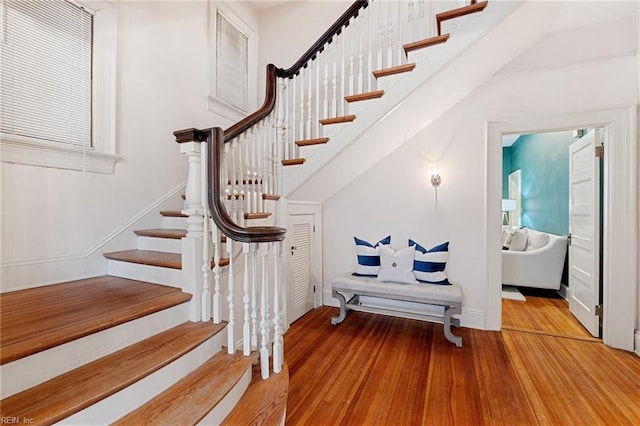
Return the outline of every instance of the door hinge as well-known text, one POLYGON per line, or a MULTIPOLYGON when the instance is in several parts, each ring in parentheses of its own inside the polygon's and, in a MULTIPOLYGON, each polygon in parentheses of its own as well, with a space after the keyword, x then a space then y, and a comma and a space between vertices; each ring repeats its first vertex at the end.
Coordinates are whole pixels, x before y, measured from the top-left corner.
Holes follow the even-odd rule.
POLYGON ((596 145, 595 148, 595 156, 598 158, 604 158, 604 145, 596 145))
POLYGON ((315 234, 316 229, 315 225, 313 225, 313 231, 315 234))
POLYGON ((567 243, 570 247, 572 240, 572 236, 570 232, 567 237, 567 243))
POLYGON ((603 315, 603 305, 601 304, 595 306, 595 315, 602 319, 603 315))

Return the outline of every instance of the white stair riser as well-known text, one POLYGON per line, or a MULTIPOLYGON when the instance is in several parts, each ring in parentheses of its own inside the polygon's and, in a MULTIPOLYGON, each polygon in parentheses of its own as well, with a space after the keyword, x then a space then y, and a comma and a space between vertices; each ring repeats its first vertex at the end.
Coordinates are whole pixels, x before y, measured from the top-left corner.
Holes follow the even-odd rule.
POLYGON ((163 216, 162 220, 162 224, 163 228, 168 229, 187 229, 187 218, 183 217, 173 217, 163 216))
POLYGON ((159 251, 163 252, 181 254, 181 240, 179 239, 162 238, 139 236, 138 235, 136 248, 140 250, 146 250, 159 251))
MULTIPOLYGON (((196 369, 222 349, 223 333, 218 333, 205 342, 184 355, 139 381, 107 398, 65 419, 59 423, 72 425, 85 424, 110 424, 134 410, 177 382, 188 374, 196 369)), ((179 423, 179 418, 173 420, 179 423)))
POLYGON ((120 261, 109 259, 107 269, 108 275, 131 279, 169 286, 178 288, 182 288, 182 270, 178 269, 169 268, 146 265, 120 261))
POLYGON ((29 356, 4 365, 0 366, 0 374, 2 378, 1 391, 2 399, 39 384, 61 374, 65 373, 104 356, 183 323, 188 320, 188 312, 189 302, 178 305, 110 328, 29 356))
POLYGON ((241 398, 251 382, 251 366, 249 366, 247 370, 241 378, 227 394, 197 425, 219 425, 231 412, 241 398))

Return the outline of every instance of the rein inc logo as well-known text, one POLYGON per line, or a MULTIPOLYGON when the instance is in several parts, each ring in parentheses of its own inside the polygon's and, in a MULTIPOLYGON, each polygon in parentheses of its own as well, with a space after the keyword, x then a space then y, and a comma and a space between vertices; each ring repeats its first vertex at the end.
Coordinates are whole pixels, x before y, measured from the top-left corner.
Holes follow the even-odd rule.
POLYGON ((19 417, 4 416, 0 417, 0 424, 35 424, 35 420, 33 418, 25 417, 19 417))

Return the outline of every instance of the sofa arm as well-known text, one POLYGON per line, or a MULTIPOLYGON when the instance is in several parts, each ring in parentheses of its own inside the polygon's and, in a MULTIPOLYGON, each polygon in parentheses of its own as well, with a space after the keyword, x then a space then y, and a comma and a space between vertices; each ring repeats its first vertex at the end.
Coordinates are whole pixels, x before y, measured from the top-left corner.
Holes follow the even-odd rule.
POLYGON ((505 284, 559 290, 565 261, 567 246, 567 241, 566 237, 557 237, 553 236, 547 245, 538 249, 527 251, 509 251, 507 250, 502 252, 502 283, 505 284))

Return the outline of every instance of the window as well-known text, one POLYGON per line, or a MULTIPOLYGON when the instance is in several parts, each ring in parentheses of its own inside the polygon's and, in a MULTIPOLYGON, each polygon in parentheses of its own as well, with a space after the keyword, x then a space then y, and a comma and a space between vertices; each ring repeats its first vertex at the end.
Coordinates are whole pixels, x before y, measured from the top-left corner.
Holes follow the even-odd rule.
POLYGON ((211 74, 209 101, 209 110, 233 121, 243 118, 255 109, 255 105, 252 101, 255 97, 256 44, 254 31, 228 6, 220 2, 211 2, 210 45, 209 49, 211 74))
POLYGON ((50 167, 111 173, 118 157, 114 155, 113 128, 107 123, 113 123, 115 90, 104 89, 115 74, 115 61, 105 60, 115 49, 115 33, 115 14, 109 5, 91 10, 66 0, 41 1, 5 0, 0 5, 1 17, 0 64, 2 99, 0 114, 0 129, 2 136, 2 161, 50 167))

